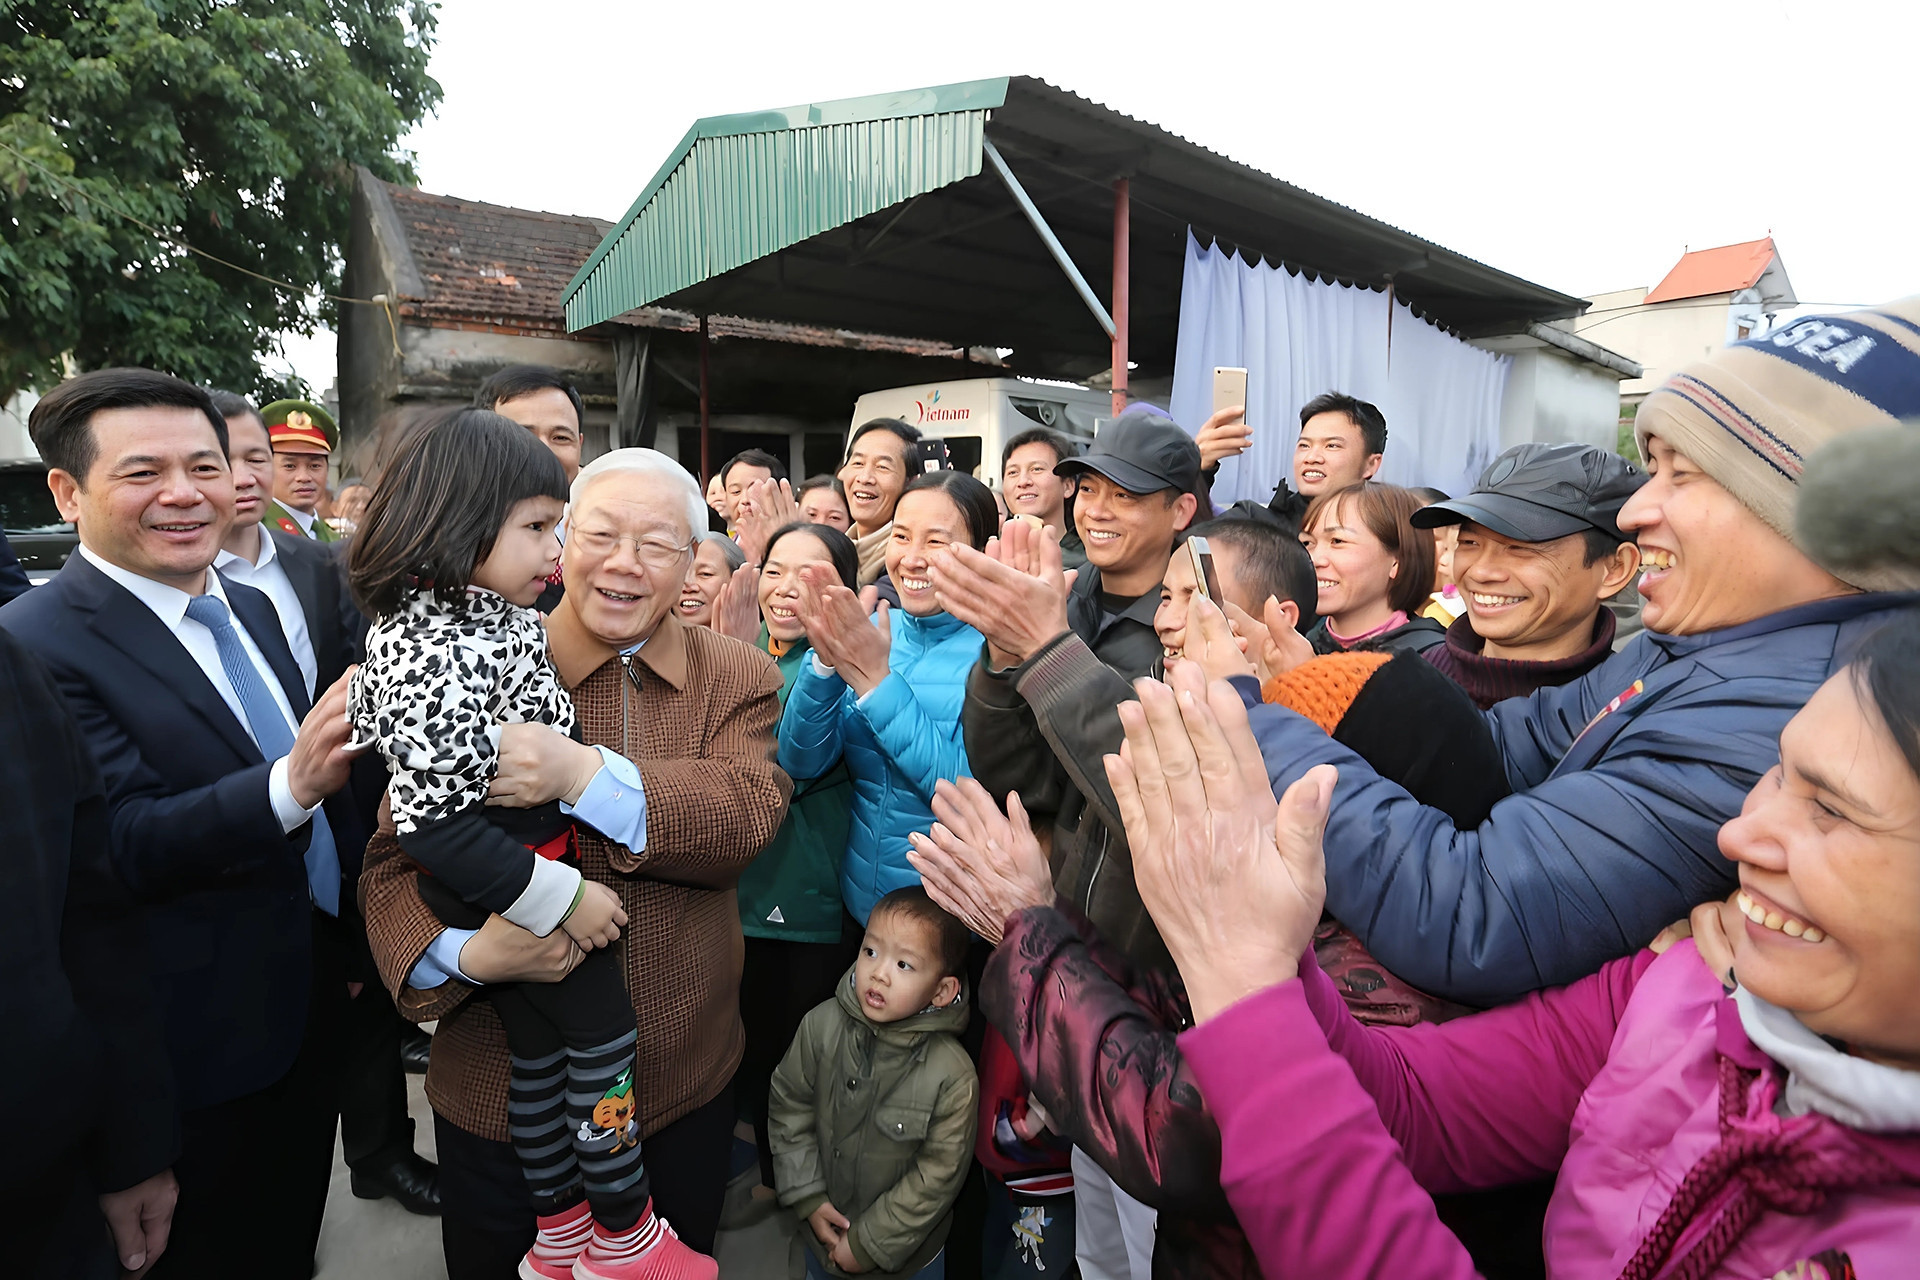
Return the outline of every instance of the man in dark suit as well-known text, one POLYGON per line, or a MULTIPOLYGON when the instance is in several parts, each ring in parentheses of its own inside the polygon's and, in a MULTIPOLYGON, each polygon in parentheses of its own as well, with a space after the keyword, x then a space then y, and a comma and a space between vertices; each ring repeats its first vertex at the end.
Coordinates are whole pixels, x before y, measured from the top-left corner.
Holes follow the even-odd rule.
POLYGON ((365 847, 358 817, 343 791, 351 764, 343 680, 312 704, 270 599, 211 570, 234 509, 224 423, 202 390, 146 369, 89 372, 63 384, 37 403, 28 425, 62 515, 78 525, 81 546, 55 580, 0 609, 2 627, 45 662, 81 727, 104 779, 114 869, 137 901, 175 1082, 182 1150, 173 1168, 181 1190, 169 1246, 151 1274, 310 1277, 331 1168, 339 1028, 348 995, 335 918, 348 890, 339 850, 365 847))
POLYGON ((13 1276, 112 1280, 115 1259, 136 1273, 164 1251, 177 1189, 169 1167, 178 1151, 172 1083, 134 906, 110 863, 105 791, 88 746, 45 666, 8 634, 0 630, 0 799, 7 837, 0 869, 0 1026, 7 1027, 7 1053, 0 1057, 0 1095, 11 1101, 10 1149, 29 1154, 0 1176, 0 1243, 13 1276))
MULTIPOLYGON (((214 565, 227 579, 260 589, 273 601, 283 632, 311 693, 330 686, 359 658, 365 624, 346 587, 339 547, 282 532, 263 522, 274 481, 275 459, 264 420, 247 400, 231 392, 215 390, 209 395, 226 423, 236 513, 214 565)), ((350 893, 341 899, 340 942, 347 957, 350 998, 340 1046, 341 1143, 354 1195, 371 1200, 389 1196, 413 1213, 438 1214, 441 1201, 436 1167, 415 1152, 400 1047, 407 1028, 374 968, 358 907, 350 893)), ((378 753, 369 753, 355 762, 352 791, 360 805, 363 830, 371 830, 387 778, 378 753)), ((357 882, 363 848, 340 848, 342 869, 349 885, 357 882)))

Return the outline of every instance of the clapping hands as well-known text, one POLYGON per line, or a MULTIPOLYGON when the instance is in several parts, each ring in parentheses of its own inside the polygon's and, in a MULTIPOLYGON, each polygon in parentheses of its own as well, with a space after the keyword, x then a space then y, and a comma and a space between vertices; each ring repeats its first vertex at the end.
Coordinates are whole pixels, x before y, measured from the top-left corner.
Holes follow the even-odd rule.
POLYGON ((1167 683, 1143 679, 1134 684, 1139 699, 1118 708, 1127 739, 1121 753, 1104 758, 1132 852, 1136 884, 1186 983, 1196 1020, 1204 1021, 1247 995, 1295 977, 1325 900, 1325 864, 1321 841, 1337 773, 1331 765, 1316 766, 1276 800, 1241 698, 1224 680, 1206 684, 1197 663, 1177 666, 1167 683))
POLYGON ((763 562, 772 535, 785 525, 801 519, 789 480, 768 478, 755 481, 745 487, 734 509, 733 522, 738 543, 744 552, 748 566, 756 566, 763 562))
POLYGON ((1058 533, 1050 528, 1037 529, 1018 519, 1003 526, 1000 535, 989 540, 984 551, 953 543, 933 557, 931 572, 940 607, 983 634, 993 666, 1002 669, 1023 663, 1049 641, 1068 630, 1066 604, 1076 573, 1063 570, 1058 533))
POLYGON ((889 608, 885 602, 878 602, 870 620, 859 596, 842 584, 832 565, 808 562, 796 570, 799 587, 797 610, 809 641, 821 662, 835 669, 859 697, 878 686, 888 676, 891 639, 889 608))

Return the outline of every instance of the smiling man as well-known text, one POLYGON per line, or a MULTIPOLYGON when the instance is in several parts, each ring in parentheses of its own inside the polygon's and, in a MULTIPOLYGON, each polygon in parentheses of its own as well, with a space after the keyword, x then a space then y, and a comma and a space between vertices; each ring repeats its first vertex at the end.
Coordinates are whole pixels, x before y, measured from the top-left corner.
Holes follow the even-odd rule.
MULTIPOLYGON (((1277 485, 1268 509, 1292 529, 1299 530, 1307 507, 1314 498, 1373 477, 1382 465, 1388 434, 1385 416, 1375 405, 1338 391, 1328 391, 1307 402, 1299 411, 1300 428, 1291 465, 1292 488, 1283 480, 1277 485)), ((1253 435, 1238 406, 1226 406, 1209 418, 1195 437, 1209 479, 1222 459, 1239 455, 1251 446, 1253 435)))
MULTIPOLYGON (((641 1036, 633 1090, 658 1212, 693 1249, 711 1253, 727 1177, 734 1109, 731 1083, 745 1050, 739 1003, 743 942, 734 889, 742 871, 771 840, 786 814, 792 784, 773 762, 781 677, 766 653, 680 619, 673 610, 706 517, 698 484, 678 463, 651 449, 628 448, 600 455, 574 478, 564 556, 569 590, 547 621, 551 657, 577 711, 583 742, 535 724, 503 727, 496 801, 526 807, 558 799, 575 815, 580 871, 617 892, 630 923, 619 945, 641 1036)), ((534 1239, 535 1219, 508 1132, 508 1045, 498 1016, 473 987, 501 981, 558 981, 578 954, 562 930, 540 939, 494 916, 478 931, 447 929, 421 901, 415 869, 384 824, 368 846, 364 886, 374 956, 407 1017, 438 1020, 427 1079, 443 1181, 447 1273, 455 1280, 511 1276, 534 1239)))
POLYGON ((1604 603, 1627 586, 1639 565, 1638 549, 1617 524, 1620 508, 1647 481, 1644 473, 1613 452, 1583 445, 1528 443, 1503 453, 1485 470, 1471 495, 1427 505, 1410 518, 1415 528, 1459 527, 1452 571, 1468 610, 1449 627, 1445 643, 1425 651, 1426 658, 1467 690, 1483 710, 1501 700, 1580 678, 1611 656, 1616 620, 1604 603))
POLYGON ((1010 516, 1030 516, 1059 533, 1063 562, 1069 570, 1086 564, 1085 549, 1066 508, 1076 486, 1071 476, 1057 473, 1058 465, 1075 456, 1075 450, 1065 437, 1046 427, 1035 427, 1012 436, 1003 451, 1002 489, 1010 516))
POLYGON ((225 421, 202 390, 148 369, 110 369, 83 374, 55 388, 36 405, 28 425, 61 515, 77 524, 81 546, 53 582, 0 609, 0 623, 44 661, 82 728, 105 783, 113 868, 139 904, 138 930, 157 994, 177 1091, 179 1197, 171 1240, 151 1276, 225 1275, 242 1256, 249 1274, 309 1276, 329 1185, 337 1107, 338 1047, 347 994, 341 925, 343 851, 356 848, 361 826, 344 788, 351 764, 343 678, 312 702, 270 597, 212 569, 235 512, 225 421))
POLYGON ((1777 758, 1779 732, 1866 632, 1918 597, 1874 590, 1895 581, 1870 570, 1834 577, 1803 550, 1791 520, 1802 460, 1831 437, 1920 415, 1920 298, 1841 316, 1801 319, 1779 332, 1734 344, 1677 373, 1640 405, 1635 429, 1649 479, 1621 506, 1616 525, 1640 543, 1646 632, 1579 680, 1499 703, 1485 713, 1513 790, 1476 826, 1456 826, 1300 716, 1270 705, 1249 710, 1274 784, 1284 788, 1320 762, 1340 769, 1326 834, 1328 907, 1393 974, 1427 992, 1483 1006, 1577 979, 1647 943, 1662 926, 1734 887, 1715 835, 1777 758))

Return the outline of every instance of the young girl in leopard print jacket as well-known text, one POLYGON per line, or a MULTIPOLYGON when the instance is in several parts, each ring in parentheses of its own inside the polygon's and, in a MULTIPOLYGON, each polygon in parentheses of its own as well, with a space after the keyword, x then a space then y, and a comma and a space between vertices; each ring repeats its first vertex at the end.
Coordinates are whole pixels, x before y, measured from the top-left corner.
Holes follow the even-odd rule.
POLYGON ((558 983, 502 983, 485 988, 505 1028, 511 1053, 509 1124, 537 1215, 538 1235, 518 1271, 527 1280, 714 1280, 718 1265, 686 1247, 653 1211, 634 1109, 635 1014, 613 944, 627 919, 613 891, 580 875, 570 819, 557 801, 533 808, 487 807, 503 722, 542 723, 567 734, 575 731, 574 709, 549 660, 543 625, 532 608, 561 554, 556 532, 568 492, 560 462, 525 428, 486 410, 463 410, 419 432, 399 450, 353 539, 348 573, 356 599, 376 619, 348 697, 356 740, 376 746, 392 771, 388 797, 401 848, 422 867, 418 888, 427 906, 449 927, 478 928, 493 914, 541 936, 564 928, 587 957, 558 983))

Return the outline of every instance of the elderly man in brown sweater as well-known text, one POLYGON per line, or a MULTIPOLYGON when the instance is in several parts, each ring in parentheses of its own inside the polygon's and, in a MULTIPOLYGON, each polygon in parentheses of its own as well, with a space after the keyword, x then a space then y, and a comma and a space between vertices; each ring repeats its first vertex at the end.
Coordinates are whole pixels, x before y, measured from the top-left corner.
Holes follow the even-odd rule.
MULTIPOLYGON (((679 620, 672 612, 703 518, 703 501, 691 475, 654 450, 624 449, 594 460, 574 481, 564 564, 568 592, 547 620, 552 658, 576 705, 584 745, 542 726, 505 725, 494 802, 528 806, 558 799, 577 817, 581 870, 618 893, 629 919, 620 942, 639 1032, 636 1103, 656 1209, 692 1248, 711 1253, 724 1191, 734 1115, 731 1082, 744 1050, 738 1002, 743 946, 733 886, 744 868, 771 839, 786 812, 792 783, 773 763, 781 675, 761 650, 679 620)), ((411 864, 385 821, 367 851, 362 887, 373 952, 404 1013, 417 1021, 439 1019, 426 1086, 433 1107, 445 1202, 443 1241, 450 1280, 512 1277, 534 1234, 534 1218, 519 1161, 507 1141, 508 1048, 501 1024, 476 986, 509 981, 556 981, 580 958, 564 930, 540 939, 494 916, 477 932, 446 929, 421 902, 411 864)))

